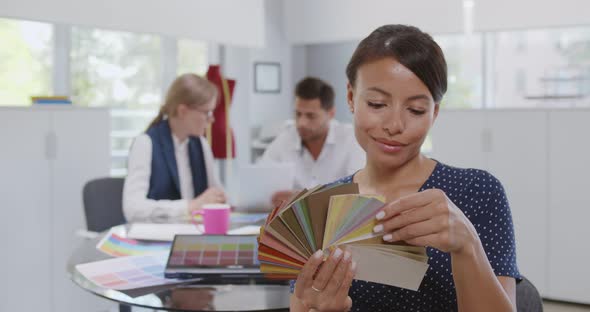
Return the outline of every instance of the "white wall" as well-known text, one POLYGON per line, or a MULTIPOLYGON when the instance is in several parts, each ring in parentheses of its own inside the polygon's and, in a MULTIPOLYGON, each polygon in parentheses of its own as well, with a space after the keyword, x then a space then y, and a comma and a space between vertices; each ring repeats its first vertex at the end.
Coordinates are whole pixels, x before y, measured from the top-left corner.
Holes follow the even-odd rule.
MULTIPOLYGON (((363 1, 353 0, 300 0, 285 2, 285 20, 288 37, 291 42, 297 44, 328 43, 361 39, 377 27, 384 24, 409 24, 414 25, 430 33, 442 34, 447 33, 455 33, 464 31, 464 17, 463 0, 430 1, 426 0, 405 1, 401 0, 367 0, 363 1)), ((590 9, 590 0, 521 0, 517 1, 505 0, 475 0, 473 10, 473 30, 478 31, 540 27, 567 26, 588 24, 590 20, 587 13, 590 9)))
POLYGON ((265 33, 265 48, 251 49, 249 69, 251 74, 250 77, 254 77, 254 62, 277 62, 281 64, 281 88, 280 93, 273 94, 269 93, 258 93, 254 92, 254 82, 252 78, 248 87, 250 96, 250 115, 251 126, 259 126, 269 121, 282 120, 292 117, 293 93, 294 83, 292 79, 292 50, 291 45, 287 42, 283 25, 283 5, 293 0, 264 0, 266 14, 265 33))
POLYGON ((516 1, 508 0, 476 0, 473 10, 474 20, 474 30, 479 31, 502 30, 509 29, 532 28, 562 26, 585 25, 590 24, 590 17, 588 13, 590 10, 590 1, 584 0, 545 0, 541 1, 537 0, 520 0, 516 1))
POLYGON ((0 16, 66 24, 79 25, 129 31, 160 34, 193 39, 244 46, 259 47, 264 45, 264 0, 178 0, 156 1, 130 0, 103 0, 99 1, 81 0, 54 0, 50 1, 30 0, 7 1, 3 0, 0 9, 0 16))
POLYGON ((220 49, 220 62, 226 77, 237 80, 231 111, 231 123, 234 130, 236 142, 236 153, 237 157, 232 166, 232 180, 227 186, 230 196, 236 193, 239 180, 239 168, 251 163, 251 129, 269 123, 285 120, 292 117, 293 97, 293 75, 302 75, 302 70, 293 70, 292 64, 294 61, 304 65, 305 63, 299 60, 303 54, 299 53, 293 56, 291 47, 286 41, 282 25, 283 0, 265 0, 265 48, 247 48, 232 46, 225 46, 220 49), (276 94, 260 93, 254 93, 254 65, 256 61, 267 62, 276 62, 281 64, 281 92, 276 94))
POLYGON ((308 75, 307 62, 307 46, 292 46, 291 64, 292 66, 292 79, 293 85, 304 78, 308 75))
POLYGON ((347 78, 345 74, 345 70, 351 55, 359 42, 353 41, 354 42, 336 43, 306 46, 306 66, 308 75, 317 77, 324 80, 332 85, 335 91, 335 97, 336 119, 342 121, 351 121, 352 117, 347 108, 346 95, 346 90, 347 78))
POLYGON ((221 58, 224 71, 228 78, 233 78, 237 80, 236 92, 231 113, 233 127, 240 131, 241 138, 236 138, 238 144, 237 151, 240 155, 240 161, 249 162, 249 155, 250 129, 254 127, 258 127, 266 123, 284 120, 292 117, 293 95, 292 48, 286 41, 282 27, 282 10, 283 0, 264 0, 266 14, 265 19, 265 48, 242 48, 234 46, 224 46, 221 58), (281 91, 277 93, 255 93, 254 88, 254 62, 276 62, 281 64, 281 91))
POLYGON ((329 43, 351 40, 357 40, 365 37, 373 30, 379 26, 386 24, 409 24, 414 25, 428 32, 445 33, 460 32, 463 28, 463 9, 462 0, 449 0, 441 1, 419 0, 410 1, 396 0, 366 0, 362 1, 354 0, 298 0, 296 1, 286 1, 284 5, 286 30, 289 41, 296 44, 329 43))
MULTIPOLYGON (((250 121, 248 117, 250 109, 249 93, 250 79, 250 72, 246 66, 249 62, 249 49, 233 47, 233 48, 226 47, 221 49, 221 60, 223 73, 228 78, 237 80, 236 81, 230 114, 230 122, 234 131, 236 152, 236 159, 233 160, 231 177, 225 183, 226 189, 230 196, 230 202, 233 194, 236 194, 236 188, 239 175, 239 168, 250 163, 250 121)), ((221 163, 221 169, 225 169, 225 164, 221 163)))

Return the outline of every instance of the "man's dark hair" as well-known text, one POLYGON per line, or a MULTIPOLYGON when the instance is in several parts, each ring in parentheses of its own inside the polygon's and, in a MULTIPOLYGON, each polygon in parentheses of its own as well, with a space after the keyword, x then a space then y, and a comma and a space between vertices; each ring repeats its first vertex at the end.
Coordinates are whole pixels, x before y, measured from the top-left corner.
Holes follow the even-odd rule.
POLYGON ((295 90, 295 96, 303 99, 308 100, 319 99, 321 104, 322 109, 327 111, 333 108, 334 104, 334 100, 335 94, 333 88, 327 83, 320 79, 313 77, 307 77, 297 83, 295 90))

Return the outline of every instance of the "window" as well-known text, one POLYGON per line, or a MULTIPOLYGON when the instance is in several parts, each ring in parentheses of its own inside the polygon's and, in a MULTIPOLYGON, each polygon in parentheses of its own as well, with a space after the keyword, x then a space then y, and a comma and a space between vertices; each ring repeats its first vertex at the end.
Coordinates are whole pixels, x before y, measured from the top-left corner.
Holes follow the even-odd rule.
POLYGON ((186 73, 195 73, 199 75, 205 75, 208 67, 208 53, 207 44, 203 42, 190 40, 180 39, 177 44, 178 49, 177 62, 177 74, 180 75, 186 73))
POLYGON ((482 36, 477 34, 471 35, 449 35, 435 36, 434 38, 443 51, 447 62, 448 72, 448 85, 447 92, 443 98, 441 105, 444 108, 479 108, 483 106, 483 84, 482 61, 482 36))
POLYGON ((40 95, 53 95, 53 84, 52 77, 65 77, 67 81, 58 81, 63 85, 71 84, 71 98, 74 105, 111 108, 111 151, 112 163, 111 174, 117 176, 126 175, 127 157, 132 139, 144 131, 149 123, 156 115, 167 87, 163 85, 163 81, 175 77, 162 77, 167 73, 171 75, 190 72, 205 75, 208 65, 208 45, 204 42, 189 40, 163 39, 161 36, 74 26, 57 29, 51 24, 0 18, 0 105, 31 105, 30 97, 40 95), (58 68, 53 64, 55 49, 54 42, 57 30, 65 38, 70 38, 69 59, 65 58, 59 61, 63 68, 58 68))
POLYGON ((111 111, 111 176, 125 176, 127 172, 127 158, 131 144, 133 139, 145 130, 151 121, 157 115, 157 109, 139 109, 113 108, 111 111))
POLYGON ((72 27, 71 63, 72 97, 75 103, 86 106, 100 106, 134 108, 158 108, 161 97, 161 54, 160 37, 153 35, 139 34, 124 32, 119 32, 88 28, 72 27))
POLYGON ((144 131, 150 120, 156 113, 160 105, 162 96, 162 77, 161 60, 162 54, 159 36, 88 28, 73 27, 71 37, 71 72, 72 94, 73 101, 78 105, 111 107, 111 156, 112 160, 111 175, 122 175, 126 174, 128 152, 133 138, 144 131))
POLYGON ((53 28, 50 24, 0 18, 0 105, 28 106, 31 102, 30 97, 38 95, 52 95, 53 28))
POLYGON ((541 29, 490 33, 494 48, 492 55, 494 67, 493 76, 495 88, 495 107, 544 107, 577 106, 590 105, 588 98, 590 94, 590 27, 577 27, 575 28, 541 29), (515 53, 515 51, 524 51, 527 53, 515 53))

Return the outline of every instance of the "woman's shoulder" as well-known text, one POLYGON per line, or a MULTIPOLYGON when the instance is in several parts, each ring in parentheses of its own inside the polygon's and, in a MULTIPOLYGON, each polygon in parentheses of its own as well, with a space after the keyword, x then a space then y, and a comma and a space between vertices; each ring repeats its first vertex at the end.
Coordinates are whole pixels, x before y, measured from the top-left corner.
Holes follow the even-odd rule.
POLYGON ((460 168, 437 161, 437 165, 430 178, 430 182, 436 186, 449 186, 455 189, 464 191, 467 190, 496 191, 503 192, 503 188, 501 182, 492 174, 486 170, 474 168, 460 168))
POLYGON ((152 142, 151 138, 147 133, 143 133, 134 138, 132 145, 132 149, 150 149, 151 151, 152 142))
MULTIPOLYGON (((492 174, 486 170, 474 168, 463 168, 457 167, 437 161, 437 163, 434 170, 424 185, 422 189, 433 188, 438 188, 447 191, 452 190, 452 193, 462 194, 471 193, 477 194, 482 193, 491 193, 491 192, 503 194, 504 190, 501 181, 492 174)), ((354 175, 349 175, 327 184, 328 185, 352 183, 354 175)))

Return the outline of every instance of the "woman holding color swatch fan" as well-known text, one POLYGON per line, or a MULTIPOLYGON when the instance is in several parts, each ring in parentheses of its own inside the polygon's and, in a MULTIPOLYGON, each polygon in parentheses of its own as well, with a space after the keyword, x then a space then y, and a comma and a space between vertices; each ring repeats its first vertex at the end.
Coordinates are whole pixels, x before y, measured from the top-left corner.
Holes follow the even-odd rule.
POLYGON ((298 277, 291 300, 291 311, 407 311, 512 311, 516 310, 515 295, 515 280, 520 278, 516 262, 514 235, 511 214, 503 187, 495 177, 483 170, 455 168, 426 157, 420 153, 420 149, 439 112, 440 103, 447 88, 447 66, 441 49, 429 35, 414 27, 399 25, 386 25, 375 30, 358 45, 346 69, 348 79, 347 96, 349 107, 354 117, 355 137, 366 153, 366 166, 355 174, 340 181, 357 183, 361 194, 377 194, 385 197, 388 203, 376 217, 380 222, 373 230, 382 234, 385 241, 404 241, 411 245, 426 246, 430 266, 418 292, 380 284, 353 280, 356 266, 348 250, 335 249, 326 261, 322 263, 322 253, 318 252, 308 260, 298 277))

